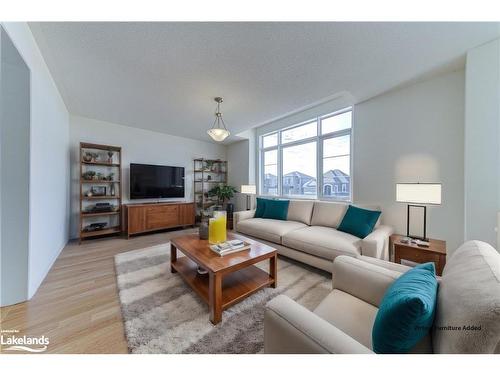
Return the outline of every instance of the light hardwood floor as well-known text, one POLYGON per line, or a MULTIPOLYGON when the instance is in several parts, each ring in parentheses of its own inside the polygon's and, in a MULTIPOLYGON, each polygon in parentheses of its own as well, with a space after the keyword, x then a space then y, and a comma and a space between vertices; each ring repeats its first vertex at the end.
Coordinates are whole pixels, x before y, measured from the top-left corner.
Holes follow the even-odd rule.
POLYGON ((85 241, 80 245, 76 242, 69 243, 62 251, 34 297, 29 301, 0 309, 0 325, 2 330, 20 330, 16 335, 39 336, 44 335, 49 338, 50 342, 46 353, 128 353, 124 332, 117 290, 114 263, 114 255, 120 253, 168 242, 170 238, 181 233, 179 230, 134 237, 129 240, 123 237, 116 237, 85 241))

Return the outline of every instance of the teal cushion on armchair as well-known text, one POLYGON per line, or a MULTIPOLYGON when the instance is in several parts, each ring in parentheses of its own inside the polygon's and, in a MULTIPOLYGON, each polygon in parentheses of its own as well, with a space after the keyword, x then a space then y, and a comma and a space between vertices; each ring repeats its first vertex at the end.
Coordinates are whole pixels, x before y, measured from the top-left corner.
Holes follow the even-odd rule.
POLYGON ((364 238, 372 232, 375 225, 381 213, 380 211, 375 211, 364 209, 350 205, 349 206, 337 230, 348 233, 360 238, 364 238))
POLYGON ((412 268, 393 282, 387 290, 380 304, 372 330, 372 344, 374 352, 382 354, 397 354, 408 353, 421 339, 427 335, 433 324, 436 305, 438 284, 435 275, 435 268, 434 263, 425 263, 412 268))

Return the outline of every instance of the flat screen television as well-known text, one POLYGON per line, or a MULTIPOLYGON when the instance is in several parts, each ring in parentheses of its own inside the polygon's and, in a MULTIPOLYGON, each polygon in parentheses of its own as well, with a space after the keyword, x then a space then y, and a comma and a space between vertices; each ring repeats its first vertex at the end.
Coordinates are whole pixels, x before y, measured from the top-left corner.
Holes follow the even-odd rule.
POLYGON ((185 194, 184 173, 184 167, 165 166, 130 163, 130 199, 166 198, 184 198, 185 194))

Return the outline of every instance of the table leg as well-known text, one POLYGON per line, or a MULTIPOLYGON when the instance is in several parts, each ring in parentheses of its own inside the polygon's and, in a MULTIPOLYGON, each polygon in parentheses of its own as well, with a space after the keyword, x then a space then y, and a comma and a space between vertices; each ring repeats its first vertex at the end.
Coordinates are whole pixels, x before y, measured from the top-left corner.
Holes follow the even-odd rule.
POLYGON ((446 254, 445 256, 444 254, 439 256, 439 261, 436 268, 436 273, 438 276, 442 276, 442 274, 446 261, 446 254))
POLYGON ((401 259, 399 253, 397 249, 397 246, 394 246, 394 263, 402 264, 401 263, 401 259))
POLYGON ((210 321, 215 325, 222 321, 222 275, 218 273, 209 272, 209 299, 210 321))
POLYGON ((272 288, 276 288, 277 286, 277 255, 274 255, 274 256, 270 258, 270 275, 274 280, 274 282, 270 285, 272 288))
POLYGON ((171 243, 170 252, 171 273, 175 273, 177 272, 172 265, 174 263, 177 261, 177 251, 176 247, 172 244, 171 243))

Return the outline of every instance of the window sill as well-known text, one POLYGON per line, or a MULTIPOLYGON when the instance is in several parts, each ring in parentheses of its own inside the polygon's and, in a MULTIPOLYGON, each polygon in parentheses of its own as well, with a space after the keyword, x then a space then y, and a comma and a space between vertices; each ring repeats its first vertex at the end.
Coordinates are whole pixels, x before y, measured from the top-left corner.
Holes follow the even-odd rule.
POLYGON ((353 203, 351 199, 347 200, 336 199, 334 198, 321 197, 299 196, 285 196, 271 195, 257 194, 256 197, 268 198, 281 199, 292 199, 301 200, 322 201, 333 202, 351 204, 353 203))

